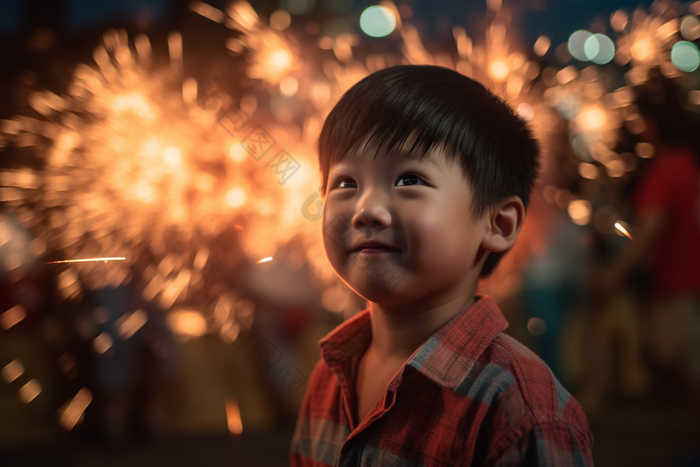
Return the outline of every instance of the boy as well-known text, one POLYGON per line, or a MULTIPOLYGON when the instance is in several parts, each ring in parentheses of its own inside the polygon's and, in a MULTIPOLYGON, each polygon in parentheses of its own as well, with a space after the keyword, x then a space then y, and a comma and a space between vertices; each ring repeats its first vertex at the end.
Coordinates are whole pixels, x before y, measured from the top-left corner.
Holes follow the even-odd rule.
POLYGON ((508 324, 491 297, 475 293, 478 279, 491 273, 504 253, 513 245, 524 222, 525 211, 538 167, 538 147, 529 130, 512 109, 478 83, 454 71, 442 67, 406 65, 384 69, 365 78, 350 88, 327 117, 319 139, 319 158, 322 175, 324 248, 338 277, 368 302, 367 309, 344 322, 319 342, 321 358, 313 370, 299 416, 291 448, 291 466, 434 466, 593 465, 591 450, 593 438, 581 408, 536 355, 503 332, 508 324))

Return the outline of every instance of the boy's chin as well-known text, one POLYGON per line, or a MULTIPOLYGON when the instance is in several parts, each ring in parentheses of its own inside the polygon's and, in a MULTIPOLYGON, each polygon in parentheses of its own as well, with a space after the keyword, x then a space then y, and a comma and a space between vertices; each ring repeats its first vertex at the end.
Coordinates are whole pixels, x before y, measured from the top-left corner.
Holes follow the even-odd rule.
POLYGON ((401 301, 405 300, 406 292, 404 288, 405 284, 405 277, 399 276, 385 276, 352 274, 346 282, 352 290, 365 300, 382 305, 391 306, 397 304, 401 301))

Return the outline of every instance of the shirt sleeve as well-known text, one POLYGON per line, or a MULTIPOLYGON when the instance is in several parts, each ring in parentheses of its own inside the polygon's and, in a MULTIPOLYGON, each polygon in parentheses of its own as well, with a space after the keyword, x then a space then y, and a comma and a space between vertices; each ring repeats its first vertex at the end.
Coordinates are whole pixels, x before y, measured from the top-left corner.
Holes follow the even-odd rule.
POLYGON ((306 389, 298 415, 290 449, 290 467, 300 467, 304 465, 309 465, 303 455, 307 453, 305 448, 304 441, 309 439, 309 429, 310 407, 313 389, 317 384, 317 378, 322 361, 320 359, 315 365, 309 378, 309 383, 306 389))
POLYGON ((516 466, 537 467, 551 466, 562 467, 593 467, 592 449, 589 436, 585 436, 577 429, 563 422, 555 421, 536 425, 517 440, 501 455, 493 465, 497 467, 512 467, 516 466))
POLYGON ((290 448, 290 467, 299 467, 303 465, 301 454, 301 448, 300 444, 302 431, 306 428, 309 410, 308 411, 309 401, 309 392, 307 388, 304 396, 297 420, 290 448))

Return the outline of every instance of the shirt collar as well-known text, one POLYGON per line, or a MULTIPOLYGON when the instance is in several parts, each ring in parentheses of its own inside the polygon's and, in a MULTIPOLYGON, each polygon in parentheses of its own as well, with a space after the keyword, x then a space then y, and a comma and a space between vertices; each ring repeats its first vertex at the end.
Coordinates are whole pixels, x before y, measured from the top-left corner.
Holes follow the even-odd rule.
MULTIPOLYGON (((497 335, 507 328, 508 324, 492 297, 482 294, 476 294, 476 301, 470 307, 456 315, 417 349, 402 367, 401 374, 406 365, 411 366, 428 378, 442 387, 454 390, 466 376, 478 358, 497 335)), ((369 309, 365 309, 347 320, 319 341, 319 345, 321 356, 331 368, 341 365, 347 361, 362 354, 370 343, 372 334, 369 309)), ((400 383, 401 377, 395 383, 400 383)))

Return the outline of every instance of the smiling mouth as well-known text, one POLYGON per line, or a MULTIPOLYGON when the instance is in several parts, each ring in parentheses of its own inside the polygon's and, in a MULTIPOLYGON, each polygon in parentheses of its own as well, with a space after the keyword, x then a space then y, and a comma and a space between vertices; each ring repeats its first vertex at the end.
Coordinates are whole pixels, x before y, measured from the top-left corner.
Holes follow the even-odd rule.
POLYGON ((391 253, 400 253, 400 250, 393 249, 381 247, 366 247, 356 250, 352 251, 352 253, 368 254, 391 253))

